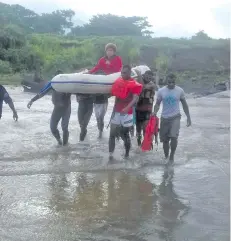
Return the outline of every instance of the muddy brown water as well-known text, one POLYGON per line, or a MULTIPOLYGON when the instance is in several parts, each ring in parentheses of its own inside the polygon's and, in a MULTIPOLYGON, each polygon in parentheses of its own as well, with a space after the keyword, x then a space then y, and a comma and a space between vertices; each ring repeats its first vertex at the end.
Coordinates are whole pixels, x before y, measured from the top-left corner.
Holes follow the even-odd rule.
MULTIPOLYGON (((186 118, 182 115, 182 125, 175 163, 174 167, 166 167, 163 163, 163 155, 161 147, 149 153, 142 153, 138 150, 134 139, 130 160, 124 161, 122 157, 123 151, 123 146, 121 142, 117 142, 116 153, 117 162, 113 164, 108 164, 108 130, 104 132, 104 137, 100 142, 97 138, 97 131, 94 114, 92 117, 86 141, 82 143, 78 142, 79 129, 77 118, 77 104, 74 97, 72 103, 72 113, 70 125, 70 146, 63 148, 58 148, 49 130, 49 118, 52 110, 51 97, 47 96, 33 104, 31 110, 26 109, 26 105, 32 94, 22 92, 21 88, 7 87, 14 100, 19 116, 19 120, 16 124, 12 119, 12 114, 8 107, 4 104, 3 117, 0 122, 0 240, 7 241, 140 241, 229 241, 229 180, 230 176, 229 167, 230 124, 229 113, 229 92, 197 99, 188 99, 193 123, 192 127, 186 129, 186 118)), ((107 124, 113 107, 111 100, 106 119, 107 124)))

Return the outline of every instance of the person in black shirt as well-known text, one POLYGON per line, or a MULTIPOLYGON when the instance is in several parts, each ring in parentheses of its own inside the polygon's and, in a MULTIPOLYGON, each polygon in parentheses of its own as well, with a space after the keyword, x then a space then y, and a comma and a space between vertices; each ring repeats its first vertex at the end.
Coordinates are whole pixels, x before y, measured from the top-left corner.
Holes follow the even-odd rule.
MULTIPOLYGON (((56 139, 59 145, 65 145, 68 143, 69 135, 68 127, 69 125, 69 121, 71 113, 71 94, 67 93, 61 93, 57 92, 51 87, 50 87, 41 92, 31 99, 27 106, 29 109, 33 103, 37 100, 41 98, 51 90, 52 90, 52 102, 54 106, 50 121, 50 128, 53 135, 56 139), (57 127, 60 120, 61 120, 61 125, 63 133, 63 140, 61 140, 60 134, 58 129, 57 127)), ((60 71, 57 71, 55 75, 61 74, 63 72, 59 70, 60 71)))
POLYGON ((2 116, 2 113, 3 101, 7 104, 8 104, 11 109, 13 113, 13 118, 16 122, 18 119, 17 111, 16 111, 12 100, 5 88, 1 85, 0 86, 0 120, 2 116))

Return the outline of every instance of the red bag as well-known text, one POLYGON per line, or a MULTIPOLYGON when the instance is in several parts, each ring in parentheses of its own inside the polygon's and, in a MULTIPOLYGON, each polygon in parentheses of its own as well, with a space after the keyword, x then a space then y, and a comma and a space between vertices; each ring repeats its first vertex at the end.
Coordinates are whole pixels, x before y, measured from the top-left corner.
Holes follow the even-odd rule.
POLYGON ((147 125, 145 130, 145 134, 144 139, 141 146, 142 151, 150 151, 152 149, 152 145, 154 136, 158 135, 159 127, 159 118, 156 116, 151 116, 151 117, 147 125))

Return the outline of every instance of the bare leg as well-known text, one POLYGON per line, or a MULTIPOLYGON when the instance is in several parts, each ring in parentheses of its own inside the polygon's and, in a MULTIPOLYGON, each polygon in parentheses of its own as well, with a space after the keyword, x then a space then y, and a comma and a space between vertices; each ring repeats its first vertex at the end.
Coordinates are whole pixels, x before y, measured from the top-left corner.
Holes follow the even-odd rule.
POLYGON ((136 130, 137 142, 138 146, 141 146, 142 138, 142 132, 141 134, 142 130, 142 122, 136 122, 136 130))
POLYGON ((172 162, 174 161, 174 157, 178 142, 177 138, 171 138, 171 142, 170 147, 171 145, 171 150, 170 154, 169 161, 173 161, 172 162))
POLYGON ((93 100, 91 99, 86 99, 88 100, 83 100, 79 101, 78 114, 78 118, 81 130, 80 135, 80 141, 82 141, 84 140, 87 133, 87 127, 91 117, 93 110, 93 100))
POLYGON ((164 140, 163 145, 164 154, 166 159, 169 157, 169 151, 170 147, 169 143, 169 139, 165 139, 167 140, 164 140))
POLYGON ((69 137, 69 133, 68 129, 69 123, 71 112, 71 106, 70 104, 67 108, 67 109, 64 110, 62 118, 61 125, 63 133, 63 145, 67 145, 68 143, 69 137))
POLYGON ((53 135, 57 141, 59 145, 62 145, 62 142, 59 131, 57 127, 60 120, 62 116, 63 109, 62 108, 54 107, 51 117, 50 122, 50 128, 53 135))
POLYGON ((102 136, 102 134, 104 127, 104 119, 107 109, 108 103, 104 103, 100 104, 94 104, 95 116, 96 116, 98 131, 99 129, 99 138, 103 137, 102 136))
POLYGON ((112 155, 115 149, 115 139, 117 135, 118 129, 118 125, 112 124, 111 125, 110 129, 109 144, 109 153, 112 158, 112 155))
POLYGON ((129 154, 131 146, 131 141, 129 133, 130 129, 129 127, 121 127, 120 134, 121 132, 121 138, 122 138, 124 142, 125 152, 125 158, 128 158, 129 156, 129 154))

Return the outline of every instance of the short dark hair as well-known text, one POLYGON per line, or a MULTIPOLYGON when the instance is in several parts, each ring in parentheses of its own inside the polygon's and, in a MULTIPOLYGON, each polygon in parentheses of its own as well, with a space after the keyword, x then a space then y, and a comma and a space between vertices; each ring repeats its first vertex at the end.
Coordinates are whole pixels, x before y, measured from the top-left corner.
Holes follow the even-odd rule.
POLYGON ((130 65, 126 64, 128 65, 123 65, 123 68, 126 68, 131 71, 131 69, 132 69, 130 65))
POLYGON ((166 80, 167 80, 171 79, 176 80, 177 77, 176 76, 174 73, 169 73, 166 78, 166 80))

